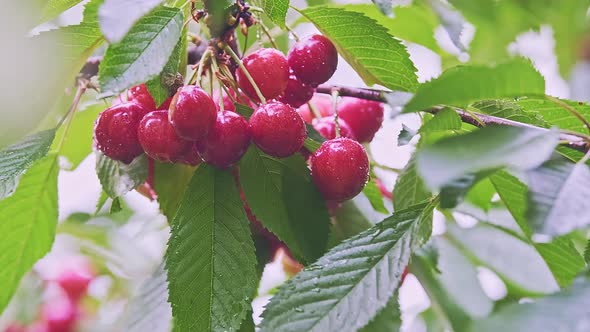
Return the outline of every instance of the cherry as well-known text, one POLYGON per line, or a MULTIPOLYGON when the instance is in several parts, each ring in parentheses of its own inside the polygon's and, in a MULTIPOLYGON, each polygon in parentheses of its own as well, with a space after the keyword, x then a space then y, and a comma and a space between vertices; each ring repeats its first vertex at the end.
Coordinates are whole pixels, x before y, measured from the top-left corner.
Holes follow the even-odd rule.
POLYGON ((128 101, 133 101, 140 104, 150 111, 157 109, 155 101, 149 92, 145 84, 140 84, 129 89, 128 96, 128 101))
POLYGON ((353 98, 343 98, 343 100, 339 107, 339 117, 347 122, 355 135, 358 141, 362 143, 371 141, 376 133, 381 127, 383 120, 383 105, 379 102, 353 98))
POLYGON ((94 137, 97 148, 110 158, 116 160, 121 161, 127 164, 144 152, 138 140, 137 129, 141 120, 147 111, 144 107, 136 103, 122 103, 107 109, 100 114, 95 124, 94 131, 94 137))
POLYGON ((301 106, 308 102, 313 96, 314 92, 314 88, 300 81, 295 75, 291 74, 288 81, 287 86, 284 92, 277 100, 284 103, 288 104, 293 107, 296 108, 301 106))
POLYGON ((216 105, 210 96, 202 89, 193 85, 190 85, 179 88, 171 103, 169 116, 170 122, 178 135, 184 139, 194 141, 198 140, 206 135, 214 124, 217 114, 216 105))
POLYGON ((88 286, 93 279, 93 274, 90 270, 80 269, 75 270, 73 269, 66 269, 60 273, 56 279, 56 281, 61 287, 65 292, 68 297, 73 301, 77 301, 81 299, 86 293, 88 286))
POLYGON ((251 138, 250 126, 246 120, 239 114, 229 111, 225 111, 218 114, 216 122, 205 138, 197 143, 197 150, 204 161, 217 167, 222 168, 226 168, 239 161, 248 148, 251 138))
MULTIPOLYGON (((332 139, 336 138, 336 128, 335 124, 334 117, 330 116, 319 119, 314 119, 312 123, 314 128, 318 131, 321 136, 327 139, 332 139)), ((350 127, 346 121, 339 119, 339 125, 341 137, 345 137, 353 140, 357 140, 356 139, 350 127)))
MULTIPOLYGON (((333 114, 333 108, 332 104, 331 97, 317 94, 308 102, 315 107, 322 117, 326 117, 333 114)), ((307 104, 303 104, 298 110, 299 113, 303 119, 306 123, 311 124, 315 117, 313 113, 307 104)))
POLYGON ((163 162, 175 162, 187 154, 195 143, 180 138, 171 124, 168 119, 168 111, 155 111, 146 115, 139 124, 138 134, 140 143, 147 155, 156 160, 163 162))
POLYGON ((302 82, 315 86, 325 82, 330 79, 336 70, 338 62, 338 54, 336 49, 332 42, 324 36, 315 34, 307 37, 295 43, 288 55, 288 63, 293 72, 302 82))
POLYGON ((42 318, 47 328, 47 332, 70 332, 74 331, 79 315, 78 310, 73 302, 66 298, 59 298, 45 304, 42 309, 42 318))
POLYGON ((294 109, 288 105, 278 102, 272 102, 261 106, 251 115, 250 122, 253 141, 261 150, 274 157, 287 157, 295 153, 302 147, 307 134, 305 125, 302 119, 294 109))
MULTIPOLYGON (((281 95, 287 87, 289 76, 289 66, 285 57, 281 52, 275 49, 267 48, 262 48, 243 58, 242 61, 244 66, 248 71, 262 94, 267 99, 273 99, 281 95)), ((238 68, 236 72, 237 80, 239 87, 249 96, 255 101, 260 102, 257 94, 254 88, 241 68, 238 68)))
POLYGON ((312 177, 318 189, 327 200, 342 201, 350 199, 354 197, 361 192, 367 181, 369 176, 369 162, 365 150, 362 145, 355 141, 347 138, 340 138, 326 141, 312 155, 310 159, 311 171, 312 177))
POLYGON ((197 147, 197 143, 193 143, 190 148, 183 153, 179 156, 174 161, 189 165, 194 167, 195 166, 199 165, 202 161, 202 159, 198 152, 197 147))

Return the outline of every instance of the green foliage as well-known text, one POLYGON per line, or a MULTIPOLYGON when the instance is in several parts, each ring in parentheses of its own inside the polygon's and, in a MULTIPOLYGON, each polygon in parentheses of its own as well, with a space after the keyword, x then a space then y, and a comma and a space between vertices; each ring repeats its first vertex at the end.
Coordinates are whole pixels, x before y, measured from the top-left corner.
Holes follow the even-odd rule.
POLYGON ((393 202, 395 211, 405 209, 413 205, 423 202, 431 197, 432 195, 426 188, 421 177, 418 175, 415 160, 412 158, 408 163, 398 178, 393 191, 393 202))
POLYGON ((518 59, 494 67, 478 66, 460 66, 449 69, 437 78, 420 86, 413 97, 405 106, 404 112, 413 112, 425 110, 433 106, 441 104, 462 107, 479 100, 521 96, 526 95, 544 94, 545 84, 543 77, 533 67, 529 61, 518 59))
POLYGON ((309 262, 320 257, 326 249, 328 234, 329 218, 325 204, 322 197, 313 184, 304 159, 297 154, 285 159, 277 159, 267 155, 252 145, 242 159, 240 163, 240 181, 247 201, 253 213, 261 223, 287 245, 298 260, 309 262))
POLYGON ((43 22, 53 19, 70 8, 83 1, 81 0, 48 0, 45 4, 40 21, 43 22))
POLYGON ((388 0, 372 0, 373 2, 379 9, 384 15, 391 16, 393 15, 393 6, 392 1, 388 0))
POLYGON ((136 23, 120 42, 109 46, 100 67, 99 74, 103 96, 114 95, 134 85, 150 80, 159 74, 165 66, 180 38, 183 22, 183 15, 180 9, 164 7, 159 7, 142 18, 136 23))
POLYGON ((95 122, 100 112, 108 107, 103 103, 98 103, 76 112, 67 131, 65 126, 60 127, 56 135, 56 138, 53 143, 53 147, 57 148, 58 144, 61 144, 60 156, 65 157, 69 164, 71 169, 76 169, 79 164, 92 152, 93 137, 92 133, 95 122), (62 137, 64 139, 62 144, 62 137))
POLYGON ((109 197, 114 198, 120 197, 145 182, 147 175, 147 159, 145 155, 136 158, 128 165, 121 162, 110 159, 100 152, 97 152, 96 171, 104 192, 108 194, 109 197))
POLYGON ((536 243, 535 247, 539 253, 543 258, 552 272, 560 287, 569 287, 573 281, 585 268, 585 262, 583 258, 574 246, 572 240, 567 236, 554 238, 551 242, 543 243, 536 243))
POLYGON ((363 189, 363 193, 368 199, 373 209, 378 212, 385 214, 389 213, 384 204, 383 197, 378 186, 375 181, 375 176, 373 173, 370 180, 367 183, 363 189))
POLYGON ((356 71, 368 85, 379 84, 394 90, 409 91, 414 91, 418 85, 414 67, 405 48, 401 43, 388 33, 387 29, 380 25, 374 20, 360 13, 337 8, 321 7, 310 7, 300 12, 310 21, 326 36, 334 43, 339 53, 356 71))
POLYGON ((183 41, 187 37, 183 33, 178 41, 168 61, 160 74, 147 82, 145 83, 148 90, 154 99, 156 105, 162 105, 171 95, 170 82, 174 82, 174 81, 179 70, 179 66, 181 62, 181 57, 185 56, 184 49, 187 47, 183 41))
POLYGON ((124 1, 116 0, 105 0, 99 11, 100 26, 106 39, 111 43, 119 43, 131 28, 135 22, 148 13, 162 2, 162 0, 128 0, 124 1))
POLYGON ((421 245, 425 234, 420 234, 422 223, 432 223, 432 207, 423 204, 404 210, 399 210, 390 217, 366 231, 339 244, 314 263, 281 286, 278 293, 272 298, 263 315, 264 319, 260 327, 262 331, 339 331, 343 329, 358 329, 367 324, 387 303, 399 286, 401 275, 409 261, 411 252, 421 245))
POLYGON ((359 330, 361 332, 382 332, 399 331, 401 327, 401 314, 397 294, 390 298, 387 304, 366 326, 359 330))
POLYGON ((160 205, 160 209, 167 218, 170 223, 173 220, 184 193, 184 190, 189 182, 194 172, 194 167, 182 164, 174 164, 155 162, 155 167, 154 188, 158 197, 158 201, 160 205))
POLYGON ((354 200, 343 202, 334 215, 332 223, 329 244, 328 246, 330 249, 342 241, 358 234, 372 226, 372 224, 359 208, 356 202, 354 200))
POLYGON ((35 163, 22 177, 13 195, 0 202, 0 233, 2 237, 0 244, 0 264, 2 268, 0 272, 0 283, 2 287, 0 293, 0 312, 5 308, 16 289, 21 279, 32 267, 35 262, 42 257, 51 249, 54 239, 58 216, 57 197, 57 179, 58 169, 56 155, 50 155, 35 163))
POLYGON ((285 19, 287 12, 289 8, 289 0, 260 0, 262 7, 267 15, 274 23, 283 28, 285 28, 285 19))
POLYGON ((0 151, 0 200, 4 199, 12 194, 16 188, 20 177, 28 168, 32 166, 34 162, 44 157, 48 152, 56 132, 54 128, 25 137, 20 141, 0 151))
POLYGON ((419 132, 423 134, 428 134, 434 132, 452 130, 450 131, 461 130, 462 124, 460 116, 453 110, 449 108, 446 108, 436 114, 432 119, 427 122, 420 128, 419 132))
POLYGON ((526 109, 519 105, 519 101, 504 99, 498 100, 486 100, 475 103, 469 106, 479 113, 486 114, 514 121, 530 124, 541 127, 549 127, 550 125, 544 120, 537 107, 526 109))
POLYGON ((525 216, 527 206, 526 197, 528 190, 528 188, 517 178, 505 171, 499 171, 491 176, 490 179, 500 197, 525 235, 529 237, 532 233, 531 228, 525 216))
POLYGON ((588 134, 588 128, 572 113, 577 112, 582 117, 587 120, 590 119, 590 105, 585 103, 561 99, 542 97, 529 97, 525 98, 520 98, 515 102, 526 111, 531 111, 538 112, 546 122, 557 127, 585 134, 588 134))
POLYGON ((219 170, 207 165, 201 165, 191 180, 172 224, 171 235, 166 256, 166 268, 168 272, 169 296, 176 328, 185 331, 237 330, 248 311, 257 286, 256 260, 248 223, 232 174, 228 171, 219 170))

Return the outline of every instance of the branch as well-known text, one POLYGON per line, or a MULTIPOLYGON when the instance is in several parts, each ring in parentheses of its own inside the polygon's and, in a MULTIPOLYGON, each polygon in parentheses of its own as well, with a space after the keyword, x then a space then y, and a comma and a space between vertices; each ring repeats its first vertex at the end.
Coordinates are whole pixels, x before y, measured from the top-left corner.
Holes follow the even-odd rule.
MULTIPOLYGON (((488 115, 479 113, 470 113, 461 109, 455 109, 463 122, 468 123, 477 127, 483 127, 483 125, 501 125, 525 128, 532 128, 542 130, 548 130, 548 129, 535 126, 528 124, 488 115)), ((334 91, 338 91, 339 95, 381 102, 388 102, 384 96, 388 91, 363 88, 359 88, 325 85, 319 85, 316 90, 317 93, 330 94, 334 91)), ((590 148, 587 135, 579 134, 561 131, 559 137, 561 141, 565 142, 563 146, 582 152, 588 152, 590 148)), ((433 114, 436 114, 445 108, 436 106, 423 111, 433 114)))

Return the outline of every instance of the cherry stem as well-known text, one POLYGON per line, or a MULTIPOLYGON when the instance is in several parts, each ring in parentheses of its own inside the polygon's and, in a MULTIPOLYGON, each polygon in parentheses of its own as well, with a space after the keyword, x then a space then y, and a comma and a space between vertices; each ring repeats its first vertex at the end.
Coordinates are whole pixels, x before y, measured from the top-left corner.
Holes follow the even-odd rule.
POLYGON ((292 28, 287 25, 285 25, 286 30, 289 31, 296 41, 299 41, 300 39, 299 37, 292 28))
POLYGON ((270 42, 273 48, 278 49, 278 47, 275 41, 267 27, 261 22, 263 21, 259 21, 259 25, 260 27, 268 38, 269 38, 269 42, 270 42))
POLYGON ((204 67, 204 63, 207 61, 211 54, 211 50, 208 48, 203 54, 200 60, 199 65, 197 70, 193 76, 189 81, 189 85, 191 83, 194 78, 196 78, 196 79, 195 83, 199 82, 199 86, 201 86, 201 78, 203 73, 204 67))
POLYGON ((308 102, 307 104, 310 110, 314 116, 315 118, 320 119, 322 118, 322 116, 321 114, 312 102, 308 102))
POLYGON ((334 115, 335 128, 335 132, 336 138, 340 138, 341 137, 339 121, 338 108, 337 108, 339 93, 336 89, 334 89, 331 94, 332 100, 332 104, 334 115))
POLYGON ((217 60, 215 56, 211 56, 212 62, 211 61, 212 69, 211 75, 214 76, 218 84, 219 92, 218 100, 219 106, 221 112, 224 112, 224 106, 222 90, 223 85, 220 79, 218 79, 214 74, 219 72, 219 68, 217 62, 217 60))
POLYGON ((262 104, 266 104, 266 100, 262 93, 261 92, 258 86, 247 69, 246 69, 241 60, 237 55, 230 47, 226 45, 224 49, 234 60, 235 61, 246 76, 248 80, 255 90, 256 93, 259 99, 262 104))

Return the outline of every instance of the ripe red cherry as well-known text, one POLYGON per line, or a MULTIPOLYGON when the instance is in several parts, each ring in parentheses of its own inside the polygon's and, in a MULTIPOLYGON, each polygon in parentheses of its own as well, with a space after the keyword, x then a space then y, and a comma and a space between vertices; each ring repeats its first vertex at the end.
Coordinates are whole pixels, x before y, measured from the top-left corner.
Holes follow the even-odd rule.
POLYGON ((189 85, 178 89, 178 90, 171 103, 169 117, 171 124, 179 136, 187 140, 195 141, 205 136, 214 124, 217 114, 216 105, 210 96, 202 89, 193 85, 189 85))
MULTIPOLYGON (((315 107, 322 117, 326 117, 333 114, 333 108, 332 104, 331 97, 323 95, 316 95, 308 102, 315 107)), ((298 110, 299 113, 303 119, 306 123, 311 124, 315 117, 313 113, 307 104, 303 104, 298 110)))
MULTIPOLYGON (((289 68, 286 57, 278 50, 269 48, 262 48, 242 59, 243 65, 248 71, 259 88, 263 96, 267 99, 273 99, 281 95, 285 90, 287 86, 289 77, 289 68)), ((239 87, 255 101, 260 101, 253 86, 250 83, 246 75, 239 67, 236 72, 237 80, 239 87)))
POLYGON ((382 103, 354 98, 344 98, 338 109, 339 109, 339 117, 343 119, 347 122, 354 133, 358 141, 362 143, 371 141, 376 133, 381 127, 383 120, 383 107, 382 103))
POLYGON ((302 82, 315 86, 325 82, 330 79, 336 70, 338 62, 338 54, 336 49, 332 42, 324 36, 315 34, 307 37, 295 43, 288 55, 288 63, 293 72, 302 82))
POLYGON ((144 107, 139 104, 131 102, 117 105, 107 109, 100 114, 95 124, 94 133, 94 137, 97 148, 110 158, 116 160, 129 164, 135 158, 144 152, 139 142, 137 134, 137 129, 141 120, 147 111, 144 107))
POLYGON ((295 153, 302 147, 307 134, 305 125, 302 119, 294 109, 288 105, 278 102, 272 102, 261 106, 251 115, 250 122, 253 141, 261 150, 274 157, 287 157, 295 153))
POLYGON ((47 332, 73 332, 75 329, 79 315, 78 310, 73 302, 66 298, 60 298, 56 299, 53 299, 42 307, 42 318, 45 322, 47 328, 47 332))
POLYGON ((157 109, 155 101, 149 92, 145 84, 140 84, 129 89, 128 96, 129 101, 133 101, 140 104, 150 111, 157 109))
POLYGON ((251 138, 250 126, 246 120, 239 114, 229 111, 225 111, 218 114, 216 122, 205 138, 197 143, 197 148, 200 155, 204 161, 217 167, 222 168, 227 168, 240 160, 248 148, 251 138))
POLYGON ((192 148, 194 143, 183 139, 178 136, 168 119, 168 111, 155 111, 146 115, 140 123, 138 132, 139 142, 148 156, 162 162, 174 162, 186 154, 192 148))
POLYGON ((61 272, 56 279, 56 281, 61 287, 69 298, 73 301, 77 301, 83 297, 86 293, 88 286, 93 279, 93 273, 89 270, 81 268, 76 270, 72 269, 67 269, 61 272))
POLYGON ((310 159, 312 179, 326 200, 342 201, 350 199, 354 197, 361 192, 367 181, 369 176, 369 162, 365 150, 362 145, 357 142, 347 138, 340 138, 326 141, 312 155, 310 159))
POLYGON ((174 162, 177 162, 189 165, 194 167, 195 166, 199 165, 202 161, 202 159, 198 152, 196 145, 198 143, 193 143, 191 147, 175 159, 174 162))
MULTIPOLYGON (((319 119, 314 119, 312 123, 314 128, 318 131, 321 136, 327 139, 332 139, 336 138, 336 128, 335 124, 334 117, 330 116, 319 119)), ((347 122, 339 118, 338 124, 339 122, 340 133, 341 137, 345 137, 353 140, 357 140, 354 135, 347 122)))
POLYGON ((284 92, 277 100, 284 103, 296 108, 300 107, 309 101, 313 97, 314 91, 313 87, 300 81, 295 75, 290 75, 287 86, 284 92))

